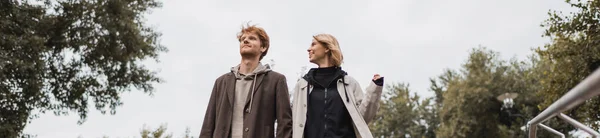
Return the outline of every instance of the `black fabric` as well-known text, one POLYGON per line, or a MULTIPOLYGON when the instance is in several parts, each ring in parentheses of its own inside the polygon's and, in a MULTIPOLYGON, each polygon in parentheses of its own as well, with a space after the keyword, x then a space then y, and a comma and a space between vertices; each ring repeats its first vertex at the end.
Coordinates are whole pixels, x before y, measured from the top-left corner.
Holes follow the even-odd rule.
POLYGON ((384 82, 384 77, 380 77, 379 79, 375 80, 372 81, 378 86, 383 86, 384 82))
POLYGON ((337 90, 337 81, 345 76, 346 72, 339 67, 331 67, 327 68, 312 68, 303 78, 309 82, 309 86, 312 86, 312 91, 308 96, 308 106, 306 126, 304 132, 304 138, 354 138, 356 137, 353 126, 352 120, 344 104, 344 102, 340 96, 339 92, 347 92, 344 90, 337 90))

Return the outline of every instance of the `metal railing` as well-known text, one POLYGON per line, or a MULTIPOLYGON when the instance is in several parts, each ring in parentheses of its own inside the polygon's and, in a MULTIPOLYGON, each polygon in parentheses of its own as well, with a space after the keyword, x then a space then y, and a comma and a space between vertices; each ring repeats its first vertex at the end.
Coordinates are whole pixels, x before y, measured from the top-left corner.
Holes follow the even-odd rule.
MULTIPOLYGON (((564 95, 527 123, 527 128, 529 128, 529 138, 535 138, 536 134, 537 126, 541 126, 546 129, 551 129, 550 131, 554 133, 551 128, 545 126, 541 123, 553 117, 557 116, 572 125, 588 133, 594 137, 600 137, 600 133, 597 132, 591 128, 586 126, 579 122, 561 113, 573 108, 574 107, 579 105, 585 101, 594 97, 600 95, 600 69, 597 69, 590 75, 582 81, 576 86, 564 95)), ((564 137, 563 133, 556 133, 554 134, 559 134, 564 137)))
POLYGON ((549 127, 543 124, 539 124, 539 126, 543 127, 542 128, 547 130, 551 132, 560 136, 562 137, 560 138, 565 138, 565 135, 560 132, 549 127))

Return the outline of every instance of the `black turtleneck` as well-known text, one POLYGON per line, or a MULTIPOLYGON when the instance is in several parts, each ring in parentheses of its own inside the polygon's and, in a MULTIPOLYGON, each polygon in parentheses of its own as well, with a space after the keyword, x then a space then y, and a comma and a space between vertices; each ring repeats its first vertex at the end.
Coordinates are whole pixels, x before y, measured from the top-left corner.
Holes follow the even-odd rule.
POLYGON ((314 72, 313 77, 316 84, 323 86, 321 87, 329 86, 330 84, 334 79, 338 78, 336 74, 337 73, 338 73, 339 68, 333 67, 329 67, 327 68, 318 68, 314 70, 314 72))
POLYGON ((308 107, 306 125, 304 135, 305 138, 352 138, 356 137, 352 123, 352 120, 344 104, 344 102, 340 96, 340 91, 344 96, 346 91, 337 89, 337 80, 347 74, 339 67, 329 67, 327 68, 314 68, 309 71, 305 78, 313 88, 308 98, 308 107))

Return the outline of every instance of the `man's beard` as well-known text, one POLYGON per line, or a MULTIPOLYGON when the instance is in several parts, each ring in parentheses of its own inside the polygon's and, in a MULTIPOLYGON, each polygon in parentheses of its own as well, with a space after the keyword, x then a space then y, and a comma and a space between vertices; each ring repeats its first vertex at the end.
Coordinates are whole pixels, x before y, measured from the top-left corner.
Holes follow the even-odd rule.
POLYGON ((240 52, 240 53, 242 57, 243 58, 248 59, 252 59, 257 57, 261 54, 260 53, 250 52, 252 51, 248 51, 244 52, 240 52))

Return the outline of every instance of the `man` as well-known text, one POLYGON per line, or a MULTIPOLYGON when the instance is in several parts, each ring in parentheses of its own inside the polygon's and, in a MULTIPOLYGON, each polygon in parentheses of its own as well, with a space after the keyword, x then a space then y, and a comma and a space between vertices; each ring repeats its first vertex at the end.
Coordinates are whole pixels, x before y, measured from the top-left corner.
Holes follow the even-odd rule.
POLYGON ((277 119, 277 138, 287 138, 291 137, 292 131, 292 115, 287 85, 285 76, 277 72, 271 70, 268 65, 264 65, 260 62, 267 53, 269 48, 269 38, 264 29, 254 26, 246 25, 237 36, 240 43, 240 53, 242 58, 240 64, 231 68, 231 71, 221 76, 215 81, 213 89, 206 112, 200 135, 200 138, 274 138, 274 124, 277 119))

